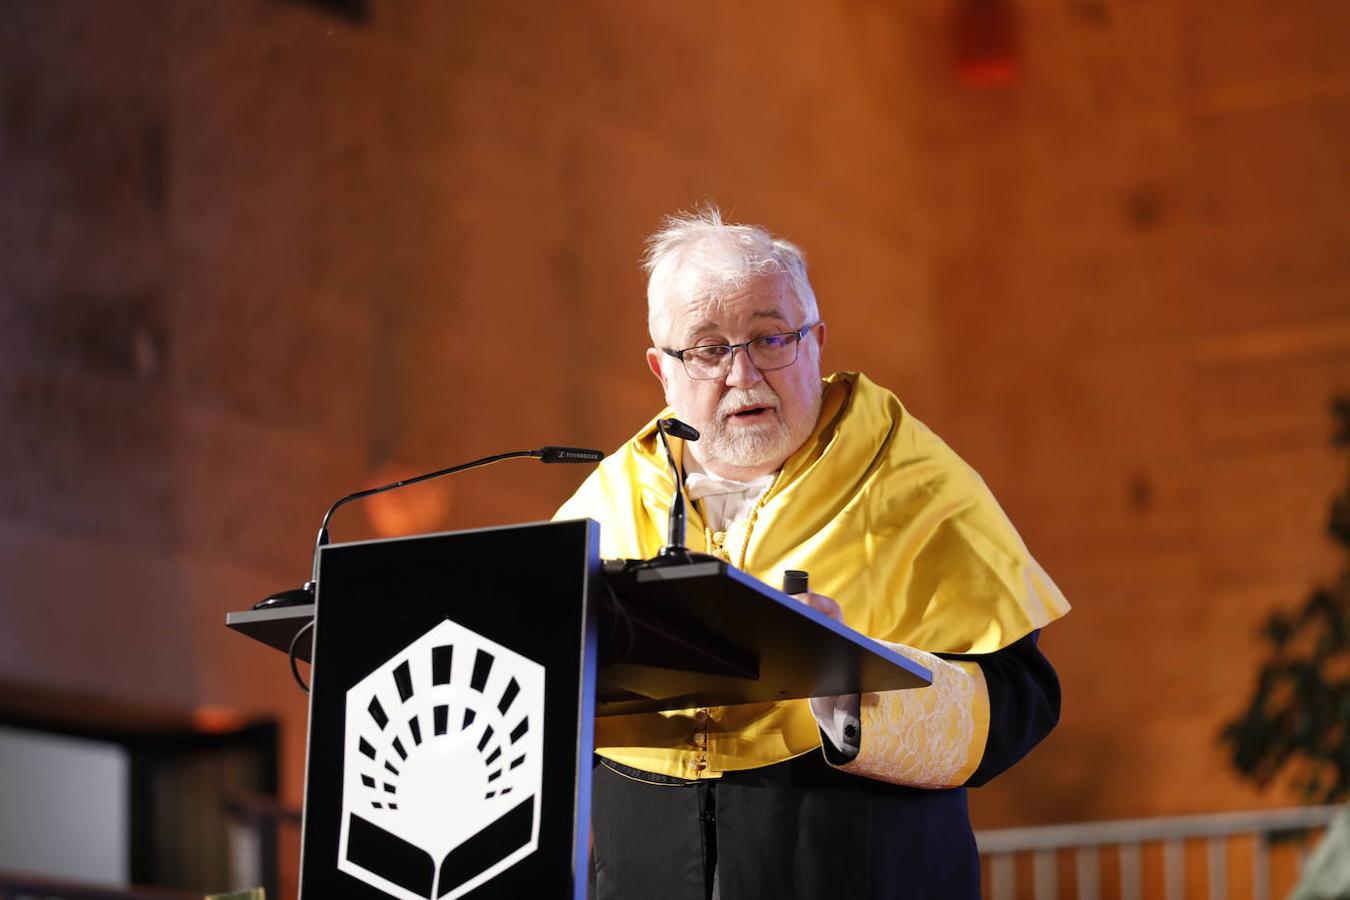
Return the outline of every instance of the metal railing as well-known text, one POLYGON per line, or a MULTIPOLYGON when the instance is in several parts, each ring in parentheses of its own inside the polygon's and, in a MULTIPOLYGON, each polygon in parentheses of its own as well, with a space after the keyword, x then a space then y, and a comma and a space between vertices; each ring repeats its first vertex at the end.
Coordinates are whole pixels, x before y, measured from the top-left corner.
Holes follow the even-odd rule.
MULTIPOLYGON (((1229 900, 1229 846, 1235 839, 1251 838, 1250 887, 1238 895, 1263 900, 1271 898, 1270 856, 1273 836, 1291 833, 1305 835, 1325 827, 1343 808, 1337 805, 1081 823, 977 832, 980 855, 988 862, 987 896, 994 900, 1013 900, 1018 894, 1018 856, 1030 856, 1031 886, 1035 900, 1060 900, 1061 854, 1073 856, 1073 896, 1081 900, 1098 900, 1102 896, 1103 850, 1117 854, 1119 889, 1108 893, 1126 900, 1143 900, 1145 879, 1144 847, 1160 845, 1163 864, 1162 882, 1167 900, 1181 900, 1187 895, 1186 850, 1189 843, 1202 842, 1205 848, 1206 867, 1205 883, 1209 900, 1229 900)), ((1306 840, 1298 845, 1298 868, 1301 868, 1306 840)))

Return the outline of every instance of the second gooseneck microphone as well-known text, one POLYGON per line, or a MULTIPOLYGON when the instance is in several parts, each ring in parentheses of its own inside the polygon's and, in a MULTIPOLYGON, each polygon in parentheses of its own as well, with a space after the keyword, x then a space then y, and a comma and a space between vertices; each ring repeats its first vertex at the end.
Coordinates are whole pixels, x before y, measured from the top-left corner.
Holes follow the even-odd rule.
POLYGON ((313 603, 318 579, 319 550, 329 543, 329 525, 337 510, 348 503, 377 494, 505 460, 519 458, 531 458, 547 464, 583 464, 599 462, 606 454, 595 449, 557 446, 550 445, 535 449, 496 454, 458 465, 411 477, 395 482, 355 492, 340 498, 331 505, 324 516, 316 539, 312 556, 311 578, 302 587, 276 593, 254 605, 254 610, 313 603))
POLYGON ((341 507, 355 500, 509 459, 520 458, 532 458, 548 464, 582 464, 598 462, 604 458, 604 453, 594 449, 556 446, 551 445, 536 449, 496 454, 458 465, 411 477, 395 482, 355 492, 342 497, 332 504, 323 518, 316 542, 316 549, 329 543, 328 527, 335 512, 341 507))

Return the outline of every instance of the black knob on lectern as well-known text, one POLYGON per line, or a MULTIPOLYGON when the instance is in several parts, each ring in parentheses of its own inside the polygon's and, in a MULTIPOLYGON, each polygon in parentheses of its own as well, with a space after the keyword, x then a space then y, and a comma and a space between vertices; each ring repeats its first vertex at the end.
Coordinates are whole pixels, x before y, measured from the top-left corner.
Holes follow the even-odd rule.
POLYGON ((785 570, 783 575, 782 592, 791 595, 808 593, 808 572, 800 570, 785 570))

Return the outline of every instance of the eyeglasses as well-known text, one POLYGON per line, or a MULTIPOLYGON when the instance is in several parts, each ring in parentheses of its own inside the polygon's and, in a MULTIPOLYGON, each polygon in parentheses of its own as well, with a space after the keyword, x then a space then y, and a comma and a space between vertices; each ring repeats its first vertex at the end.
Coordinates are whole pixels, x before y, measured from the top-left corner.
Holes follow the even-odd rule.
POLYGON ((710 380, 724 378, 732 367, 736 351, 743 347, 752 363, 761 371, 770 371, 791 366, 796 362, 801 341, 820 322, 813 322, 795 331, 771 334, 736 344, 706 344, 680 350, 662 348, 662 352, 680 360, 688 376, 695 380, 710 380))

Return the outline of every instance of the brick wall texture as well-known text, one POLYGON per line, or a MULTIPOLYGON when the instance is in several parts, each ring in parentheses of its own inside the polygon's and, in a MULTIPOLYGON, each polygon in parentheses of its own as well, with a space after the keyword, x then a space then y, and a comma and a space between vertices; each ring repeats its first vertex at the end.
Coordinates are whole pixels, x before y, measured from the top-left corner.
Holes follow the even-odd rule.
MULTIPOLYGON (((891 388, 981 471, 1076 609, 1043 637, 1065 683, 1064 724, 1017 770, 973 796, 978 823, 989 826, 1236 809, 1291 801, 1238 783, 1215 742, 1220 723, 1243 703, 1257 662, 1259 621, 1337 569, 1322 523, 1344 464, 1328 447, 1328 399, 1350 389, 1350 20, 1344 1, 1028 0, 1016 4, 1016 83, 999 91, 962 88, 951 63, 958 0, 753 3, 369 1, 362 21, 294 0, 3 1, 0 8, 0 678, 180 706, 225 705, 285 721, 287 797, 299 800, 306 709, 279 656, 223 629, 223 613, 305 579, 311 535, 327 502, 385 472, 432 469, 498 450, 553 442, 614 447, 653 412, 660 396, 646 368, 640 243, 662 215, 712 197, 735 219, 763 223, 806 247, 830 334, 827 366, 862 369, 891 388)), ((581 477, 578 469, 520 465, 477 472, 392 508, 414 531, 545 518, 581 477)), ((353 507, 336 519, 335 538, 371 536, 369 518, 353 507)))

